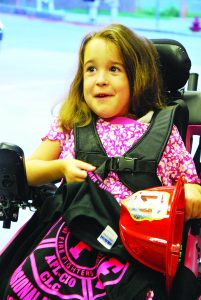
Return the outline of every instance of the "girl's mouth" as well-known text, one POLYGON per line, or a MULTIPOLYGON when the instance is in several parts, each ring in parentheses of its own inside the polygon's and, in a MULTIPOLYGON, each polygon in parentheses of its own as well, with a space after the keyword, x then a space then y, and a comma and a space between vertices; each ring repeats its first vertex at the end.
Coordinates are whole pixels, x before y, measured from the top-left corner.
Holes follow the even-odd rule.
POLYGON ((97 98, 101 98, 110 97, 111 95, 103 93, 100 93, 95 96, 97 98))

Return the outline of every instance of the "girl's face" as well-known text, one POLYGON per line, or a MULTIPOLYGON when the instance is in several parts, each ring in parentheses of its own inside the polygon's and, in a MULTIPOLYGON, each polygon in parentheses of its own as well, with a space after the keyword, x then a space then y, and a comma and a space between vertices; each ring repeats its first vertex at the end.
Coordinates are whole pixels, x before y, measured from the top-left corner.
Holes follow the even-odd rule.
POLYGON ((85 100, 90 109, 97 115, 102 118, 109 118, 117 116, 123 116, 128 114, 130 103, 130 94, 129 81, 126 73, 125 68, 116 45, 109 41, 105 41, 104 39, 96 38, 89 41, 85 49, 84 58, 84 66, 83 73, 84 85, 83 87, 85 100))

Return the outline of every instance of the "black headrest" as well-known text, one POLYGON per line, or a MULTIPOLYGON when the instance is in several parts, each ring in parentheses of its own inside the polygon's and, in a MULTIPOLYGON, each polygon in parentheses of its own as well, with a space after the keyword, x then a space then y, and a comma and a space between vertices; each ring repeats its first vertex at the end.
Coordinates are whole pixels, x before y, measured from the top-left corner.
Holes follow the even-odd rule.
POLYGON ((184 87, 188 80, 190 72, 191 65, 191 61, 188 55, 186 50, 182 44, 175 40, 167 39, 150 39, 156 47, 159 54, 163 79, 166 92, 167 91, 175 91, 184 87))

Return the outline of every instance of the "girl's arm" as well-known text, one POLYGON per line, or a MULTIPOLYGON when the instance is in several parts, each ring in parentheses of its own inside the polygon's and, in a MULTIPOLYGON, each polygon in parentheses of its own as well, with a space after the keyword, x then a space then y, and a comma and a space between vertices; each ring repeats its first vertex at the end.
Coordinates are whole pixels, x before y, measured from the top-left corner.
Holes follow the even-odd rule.
POLYGON ((197 218, 201 218, 201 186, 197 184, 192 184, 188 183, 184 185, 185 191, 185 219, 186 221, 190 219, 197 218))
POLYGON ((29 185, 33 186, 36 185, 40 185, 45 183, 54 181, 60 179, 63 175, 61 170, 62 168, 62 163, 58 160, 60 153, 60 144, 59 140, 51 141, 47 139, 42 142, 39 146, 25 162, 26 168, 27 177, 29 185))
POLYGON ((29 158, 25 161, 28 184, 31 186, 41 185, 45 183, 51 182, 65 178, 67 182, 80 182, 84 180, 87 176, 87 171, 92 171, 96 168, 89 164, 75 159, 69 158, 63 159, 59 159, 61 149, 60 148, 60 142, 57 140, 53 141, 46 139, 39 146, 29 158))

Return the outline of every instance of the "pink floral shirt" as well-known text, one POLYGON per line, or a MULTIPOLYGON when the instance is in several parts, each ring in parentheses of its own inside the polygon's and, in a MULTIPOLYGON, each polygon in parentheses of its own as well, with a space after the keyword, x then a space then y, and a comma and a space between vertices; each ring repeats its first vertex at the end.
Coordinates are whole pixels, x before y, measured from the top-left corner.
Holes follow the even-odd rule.
MULTIPOLYGON (((116 117, 108 120, 98 119, 96 126, 98 134, 106 152, 109 157, 116 156, 122 156, 140 138, 148 128, 149 124, 122 117, 116 117)), ((201 183, 196 173, 195 165, 191 156, 187 151, 176 126, 173 126, 172 132, 164 152, 157 169, 157 174, 163 185, 173 185, 182 174, 188 183, 201 183)), ((60 160, 69 157, 74 158, 74 138, 73 129, 69 132, 64 132, 59 126, 56 118, 51 125, 49 132, 41 139, 59 140, 61 147, 60 160)), ((117 200, 121 205, 121 200, 131 195, 133 193, 120 182, 116 173, 110 172, 104 182, 117 200)))

